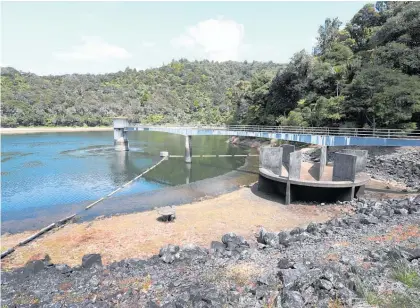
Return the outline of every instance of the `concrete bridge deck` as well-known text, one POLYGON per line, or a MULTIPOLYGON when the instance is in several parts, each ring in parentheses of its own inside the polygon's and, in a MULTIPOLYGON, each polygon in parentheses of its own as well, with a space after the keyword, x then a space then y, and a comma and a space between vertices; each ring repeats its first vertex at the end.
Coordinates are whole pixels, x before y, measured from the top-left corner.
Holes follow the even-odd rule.
POLYGON ((222 126, 210 125, 206 126, 148 125, 129 122, 127 118, 114 118, 114 143, 116 150, 128 151, 128 146, 127 131, 152 131, 178 134, 186 136, 185 141, 185 158, 186 162, 191 162, 192 149, 191 148, 191 136, 200 135, 214 135, 233 136, 254 137, 274 139, 299 142, 323 146, 420 146, 420 132, 416 131, 408 132, 403 130, 391 129, 370 129, 348 128, 308 127, 284 126, 266 126, 244 125, 230 125, 222 126))
POLYGON ((199 135, 215 135, 238 136, 267 138, 300 142, 326 146, 420 146, 420 132, 410 134, 402 130, 388 129, 329 128, 309 127, 293 127, 271 126, 236 125, 226 126, 153 126, 138 124, 130 124, 124 127, 125 131, 157 131, 184 135, 188 136, 199 135))

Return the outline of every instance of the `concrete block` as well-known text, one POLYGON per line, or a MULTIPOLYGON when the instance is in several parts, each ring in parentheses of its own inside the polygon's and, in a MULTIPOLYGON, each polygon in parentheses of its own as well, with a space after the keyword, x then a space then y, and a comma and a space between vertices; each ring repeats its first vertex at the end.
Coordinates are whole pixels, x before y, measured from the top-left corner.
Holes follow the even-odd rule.
POLYGON ((321 149, 320 158, 319 169, 318 176, 318 180, 321 180, 324 170, 325 167, 327 163, 327 148, 326 146, 322 146, 321 149))
POLYGON ((275 174, 280 176, 281 175, 282 163, 282 157, 283 149, 280 147, 262 147, 264 148, 260 148, 261 153, 260 154, 260 163, 261 167, 271 171, 275 174))
POLYGON ((284 144, 283 146, 282 144, 283 152, 283 159, 282 159, 284 164, 289 165, 290 153, 291 153, 295 151, 295 146, 293 145, 284 144))
POLYGON ((344 149, 339 152, 342 153, 349 154, 357 156, 356 165, 356 173, 364 171, 366 166, 368 155, 368 151, 366 150, 358 150, 348 149, 344 149))
POLYGON ((356 164, 357 156, 355 155, 340 153, 336 153, 334 161, 333 169, 333 173, 332 180, 335 181, 352 181, 354 182, 356 174, 356 164))
POLYGON ((300 179, 301 168, 302 158, 302 152, 298 151, 297 151, 289 154, 289 179, 300 179))

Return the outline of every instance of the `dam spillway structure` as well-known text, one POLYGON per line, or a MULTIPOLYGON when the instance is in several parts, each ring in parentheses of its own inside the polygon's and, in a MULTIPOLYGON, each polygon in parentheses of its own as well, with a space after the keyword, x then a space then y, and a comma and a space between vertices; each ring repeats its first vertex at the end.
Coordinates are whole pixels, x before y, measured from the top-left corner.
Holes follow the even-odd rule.
POLYGON ((322 145, 319 162, 314 163, 308 162, 302 162, 302 151, 295 151, 295 145, 286 144, 279 147, 261 147, 260 152, 259 178, 258 183, 258 190, 265 193, 279 195, 285 197, 285 204, 289 204, 296 201, 313 202, 325 202, 350 201, 354 198, 363 195, 366 183, 371 179, 365 171, 368 153, 366 150, 360 150, 344 149, 339 152, 335 153, 335 157, 332 165, 327 163, 327 147, 322 145))

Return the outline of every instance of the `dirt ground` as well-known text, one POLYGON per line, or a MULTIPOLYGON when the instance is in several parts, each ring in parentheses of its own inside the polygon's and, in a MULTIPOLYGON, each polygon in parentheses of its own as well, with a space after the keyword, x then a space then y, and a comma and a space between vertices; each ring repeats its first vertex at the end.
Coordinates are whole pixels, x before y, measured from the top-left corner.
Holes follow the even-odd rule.
MULTIPOLYGON (((157 221, 158 215, 156 211, 152 211, 112 217, 87 222, 70 224, 47 234, 24 247, 18 247, 14 253, 2 260, 3 269, 22 266, 30 259, 45 253, 49 255, 53 263, 63 263, 74 266, 80 264, 82 256, 89 253, 100 253, 105 264, 127 258, 145 258, 157 253, 161 247, 167 244, 176 244, 180 245, 191 243, 208 248, 212 240, 221 240, 222 235, 228 232, 234 232, 243 236, 249 240, 255 239, 255 234, 261 225, 268 230, 277 231, 306 225, 310 222, 322 222, 340 214, 346 208, 334 206, 319 206, 296 204, 286 206, 273 199, 260 195, 253 189, 244 187, 236 191, 210 199, 176 207, 177 220, 171 224, 157 221)), ((1 238, 2 252, 35 232, 31 231, 12 235, 5 235, 1 238)))

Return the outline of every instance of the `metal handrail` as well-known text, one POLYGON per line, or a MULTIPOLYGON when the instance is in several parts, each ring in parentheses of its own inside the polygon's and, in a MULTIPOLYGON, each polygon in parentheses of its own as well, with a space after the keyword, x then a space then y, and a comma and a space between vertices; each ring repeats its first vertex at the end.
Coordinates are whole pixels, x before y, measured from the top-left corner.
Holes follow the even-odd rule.
POLYGON ((136 127, 149 127, 167 129, 172 129, 176 128, 183 129, 188 129, 192 130, 197 129, 228 130, 251 132, 283 133, 286 133, 316 135, 333 136, 366 137, 397 138, 420 139, 420 131, 408 131, 400 129, 386 129, 348 128, 326 127, 311 127, 289 126, 271 126, 249 125, 191 125, 191 126, 171 124, 159 125, 146 125, 138 123, 134 123, 129 126, 136 127))

